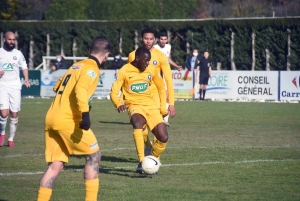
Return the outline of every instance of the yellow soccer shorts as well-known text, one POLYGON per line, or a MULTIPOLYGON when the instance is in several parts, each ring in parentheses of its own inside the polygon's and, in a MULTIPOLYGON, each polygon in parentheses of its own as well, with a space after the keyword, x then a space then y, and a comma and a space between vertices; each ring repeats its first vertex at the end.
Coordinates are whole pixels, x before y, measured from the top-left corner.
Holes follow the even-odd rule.
POLYGON ((153 130, 154 127, 160 123, 164 123, 162 116, 160 113, 160 109, 158 108, 156 104, 155 105, 151 105, 147 106, 143 105, 129 105, 127 109, 130 119, 133 114, 139 114, 143 116, 146 120, 148 126, 150 130, 153 130))
POLYGON ((50 129, 45 131, 45 146, 46 144, 45 152, 45 156, 46 162, 60 161, 68 163, 68 159, 71 154, 78 155, 89 155, 94 153, 99 150, 99 146, 96 138, 94 134, 91 129, 87 130, 77 129, 76 128, 72 130, 54 130, 50 129))

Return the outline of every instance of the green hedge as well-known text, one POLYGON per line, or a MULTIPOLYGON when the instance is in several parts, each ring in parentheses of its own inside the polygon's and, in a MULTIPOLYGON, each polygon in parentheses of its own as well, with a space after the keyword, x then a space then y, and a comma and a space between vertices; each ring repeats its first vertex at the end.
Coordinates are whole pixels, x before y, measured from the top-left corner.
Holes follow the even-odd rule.
POLYGON ((88 56, 88 48, 92 38, 98 35, 104 35, 108 37, 114 46, 112 52, 119 50, 119 36, 121 33, 123 40, 123 56, 127 56, 134 48, 134 31, 136 30, 140 33, 141 29, 146 26, 152 27, 159 31, 167 29, 172 33, 171 43, 172 47, 172 59, 183 65, 187 57, 186 48, 187 41, 191 45, 190 50, 197 47, 201 52, 205 49, 209 49, 214 68, 216 68, 216 63, 221 62, 223 69, 231 69, 230 62, 230 47, 231 29, 235 34, 235 56, 234 60, 238 70, 250 70, 252 59, 251 34, 256 33, 256 43, 255 47, 256 55, 256 70, 265 70, 265 49, 268 48, 271 54, 270 63, 271 70, 286 70, 287 56, 287 40, 288 34, 287 29, 290 29, 291 47, 291 54, 290 58, 291 66, 291 70, 300 70, 300 22, 299 18, 265 18, 263 19, 222 19, 200 20, 156 21, 152 20, 110 21, 0 21, 0 32, 11 31, 17 31, 19 35, 18 41, 20 49, 28 60, 29 56, 29 45, 30 37, 32 37, 35 43, 34 50, 35 55, 34 60, 35 67, 42 62, 42 56, 46 55, 46 34, 50 34, 51 42, 51 55, 55 55, 60 52, 61 42, 63 45, 66 56, 72 56, 72 44, 74 39, 76 39, 78 48, 77 56, 88 56))

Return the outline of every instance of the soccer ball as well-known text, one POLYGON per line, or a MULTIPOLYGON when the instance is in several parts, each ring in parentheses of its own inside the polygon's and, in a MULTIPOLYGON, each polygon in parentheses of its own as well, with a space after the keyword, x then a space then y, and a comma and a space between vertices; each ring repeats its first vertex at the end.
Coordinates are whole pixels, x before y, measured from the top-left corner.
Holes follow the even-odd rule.
POLYGON ((161 164, 159 160, 154 156, 150 155, 144 157, 141 163, 142 163, 142 167, 144 171, 145 172, 149 174, 156 174, 154 173, 158 172, 159 168, 161 164))

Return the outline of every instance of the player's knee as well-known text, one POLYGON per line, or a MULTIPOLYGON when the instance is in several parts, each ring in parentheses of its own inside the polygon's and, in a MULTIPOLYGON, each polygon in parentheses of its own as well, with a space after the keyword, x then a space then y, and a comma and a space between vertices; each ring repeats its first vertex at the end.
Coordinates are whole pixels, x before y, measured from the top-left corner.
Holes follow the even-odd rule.
POLYGON ((3 111, 1 111, 0 114, 0 118, 5 119, 9 118, 8 117, 8 114, 10 113, 3 111))
POLYGON ((55 161, 51 163, 49 163, 49 167, 48 168, 56 174, 58 175, 62 170, 64 166, 64 163, 60 161, 55 161))
POLYGON ((168 140, 168 135, 166 134, 162 135, 161 134, 159 141, 163 143, 166 143, 168 140))

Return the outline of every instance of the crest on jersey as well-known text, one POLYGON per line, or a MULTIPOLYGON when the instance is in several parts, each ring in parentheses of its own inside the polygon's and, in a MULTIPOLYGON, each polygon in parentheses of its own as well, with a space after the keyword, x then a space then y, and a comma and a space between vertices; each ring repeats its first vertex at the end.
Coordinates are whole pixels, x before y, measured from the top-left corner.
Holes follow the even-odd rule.
POLYGON ((157 65, 158 63, 155 59, 153 62, 153 65, 157 65))
POLYGON ((12 58, 15 60, 17 60, 17 57, 15 56, 12 58))
POLYGON ((86 74, 90 76, 92 78, 94 78, 97 74, 92 70, 88 70, 86 74))
POLYGON ((149 73, 148 78, 150 80, 152 80, 152 77, 149 73))
POLYGON ((210 67, 210 63, 208 63, 207 66, 210 67))

